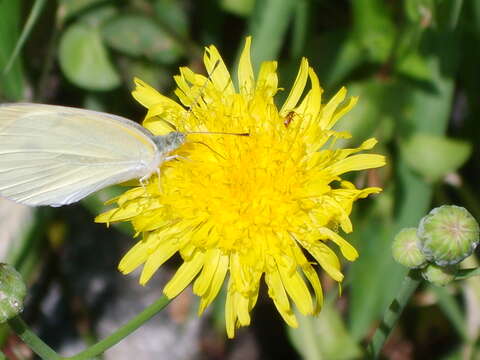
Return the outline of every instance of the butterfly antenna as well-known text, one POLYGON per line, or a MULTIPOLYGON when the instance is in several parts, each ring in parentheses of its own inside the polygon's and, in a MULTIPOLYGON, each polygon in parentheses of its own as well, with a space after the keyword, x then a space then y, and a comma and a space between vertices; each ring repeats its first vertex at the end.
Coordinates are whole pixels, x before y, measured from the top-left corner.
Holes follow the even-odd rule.
POLYGON ((249 132, 245 133, 238 133, 220 132, 206 132, 197 131, 193 132, 187 132, 184 134, 201 134, 220 135, 226 135, 243 136, 250 136, 250 134, 249 132))

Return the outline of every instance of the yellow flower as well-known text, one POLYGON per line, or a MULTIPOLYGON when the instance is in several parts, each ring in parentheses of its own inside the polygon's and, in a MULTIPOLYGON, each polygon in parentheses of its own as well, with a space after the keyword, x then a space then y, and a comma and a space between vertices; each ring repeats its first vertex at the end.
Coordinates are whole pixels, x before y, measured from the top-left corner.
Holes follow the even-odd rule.
POLYGON ((125 275, 143 265, 139 283, 145 284, 163 263, 178 252, 184 262, 163 290, 167 298, 173 298, 193 282, 193 292, 201 298, 199 313, 203 312, 217 295, 223 284, 227 279, 226 318, 227 335, 232 339, 236 327, 250 325, 250 312, 256 303, 262 274, 268 288, 268 293, 282 317, 290 326, 297 327, 297 321, 292 309, 293 302, 302 314, 315 314, 320 310, 323 298, 321 285, 316 270, 321 266, 335 281, 342 281, 340 261, 329 245, 337 246, 346 259, 352 261, 358 257, 357 250, 337 233, 340 228, 347 233, 353 231, 349 216, 354 201, 382 190, 374 187, 361 190, 340 177, 343 173, 383 166, 386 161, 382 155, 356 153, 373 148, 376 142, 373 137, 354 149, 334 149, 335 139, 351 137, 350 133, 333 131, 334 124, 355 105, 357 98, 346 99, 346 89, 342 88, 330 101, 322 105, 322 90, 316 75, 306 59, 302 60, 296 80, 283 106, 279 110, 273 100, 278 89, 277 62, 263 62, 256 81, 250 60, 250 39, 248 37, 238 66, 238 92, 215 46, 206 47, 204 61, 209 78, 183 67, 175 78, 178 88, 175 92, 183 106, 159 93, 137 78, 133 97, 149 110, 143 125, 155 134, 164 134, 175 129, 187 133, 187 142, 173 153, 179 157, 161 164, 160 177, 153 175, 147 185, 135 187, 114 200, 118 207, 96 217, 98 222, 131 221, 136 231, 144 236, 121 260, 119 268, 125 275), (207 134, 188 134, 195 131, 246 133, 250 136, 207 134), (305 89, 309 79, 310 90, 305 89))

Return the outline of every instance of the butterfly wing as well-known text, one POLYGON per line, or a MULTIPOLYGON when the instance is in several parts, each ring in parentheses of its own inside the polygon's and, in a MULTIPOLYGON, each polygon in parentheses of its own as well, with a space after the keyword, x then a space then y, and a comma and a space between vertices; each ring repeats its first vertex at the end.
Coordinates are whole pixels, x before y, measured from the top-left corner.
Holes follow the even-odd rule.
POLYGON ((150 133, 139 125, 127 119, 105 113, 66 107, 26 103, 0 105, 0 195, 20 203, 35 206, 42 205, 59 206, 75 202, 100 189, 109 185, 148 175, 155 170, 159 162, 159 153, 150 133))

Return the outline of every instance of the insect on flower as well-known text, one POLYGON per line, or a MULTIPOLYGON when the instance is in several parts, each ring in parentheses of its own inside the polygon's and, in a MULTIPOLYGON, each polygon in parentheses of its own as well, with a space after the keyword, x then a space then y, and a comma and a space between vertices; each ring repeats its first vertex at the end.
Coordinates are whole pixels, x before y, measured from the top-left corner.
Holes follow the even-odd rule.
POLYGON ((46 205, 59 206, 73 203, 107 186, 138 178, 143 186, 155 172, 159 177, 161 163, 177 158, 179 155, 169 155, 185 143, 187 134, 232 135, 245 136, 249 133, 228 134, 223 132, 211 132, 199 131, 187 133, 174 130, 162 135, 155 135, 145 128, 128 119, 105 113, 69 107, 28 103, 0 104, 0 195, 17 202, 32 206, 46 205))
POLYGON ((285 127, 288 127, 293 120, 294 116, 295 116, 295 112, 294 111, 290 111, 285 117, 284 123, 285 127))
POLYGON ((185 142, 185 134, 177 131, 172 131, 164 135, 154 135, 148 130, 130 120, 114 115, 88 110, 60 106, 26 103, 0 104, 0 195, 20 203, 33 206, 43 205, 58 206, 73 203, 106 186, 138 178, 144 183, 153 173, 157 173, 161 164, 176 157, 168 155, 185 142))
POLYGON ((340 235, 338 231, 351 232, 353 228, 349 215, 355 201, 382 190, 377 187, 359 189, 352 183, 341 178, 344 173, 384 166, 385 159, 383 155, 359 153, 373 148, 377 140, 370 138, 354 148, 338 149, 332 147, 336 139, 351 135, 334 130, 335 123, 356 104, 356 98, 346 99, 346 89, 342 88, 327 103, 322 103, 322 92, 318 78, 306 59, 302 59, 294 85, 283 105, 278 109, 273 98, 279 89, 276 61, 264 62, 255 77, 250 59, 251 38, 247 38, 239 63, 237 89, 218 51, 213 45, 205 49, 204 62, 209 78, 182 67, 174 78, 178 87, 175 91, 179 103, 161 94, 140 79, 135 79, 136 87, 132 94, 148 111, 143 125, 156 135, 167 134, 174 127, 184 133, 200 131, 218 131, 228 133, 243 133, 247 128, 249 137, 230 136, 202 137, 203 147, 193 141, 184 144, 174 153, 193 161, 165 162, 161 164, 161 178, 155 177, 146 187, 134 187, 115 199, 116 207, 98 216, 95 221, 104 223, 128 221, 142 237, 120 261, 119 268, 125 275, 142 266, 139 282, 145 285, 163 264, 177 252, 184 262, 163 289, 164 294, 171 300, 193 282, 193 292, 201 298, 199 312, 204 312, 226 282, 225 322, 228 336, 233 338, 236 328, 251 323, 250 313, 257 301, 261 281, 265 281, 269 295, 284 320, 291 326, 297 326, 293 305, 303 314, 316 314, 322 306, 323 294, 317 270, 321 268, 335 281, 342 282, 341 262, 330 246, 337 246, 346 259, 352 261, 358 257, 357 250, 340 235))

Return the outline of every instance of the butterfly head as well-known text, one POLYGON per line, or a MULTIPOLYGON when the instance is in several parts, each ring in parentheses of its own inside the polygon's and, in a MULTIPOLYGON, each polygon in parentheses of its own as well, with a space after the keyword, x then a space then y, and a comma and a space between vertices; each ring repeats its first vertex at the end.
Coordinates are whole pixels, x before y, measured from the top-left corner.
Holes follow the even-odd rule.
POLYGON ((161 153, 167 154, 175 150, 181 146, 185 141, 185 134, 177 131, 173 131, 165 135, 155 136, 154 141, 161 153))

